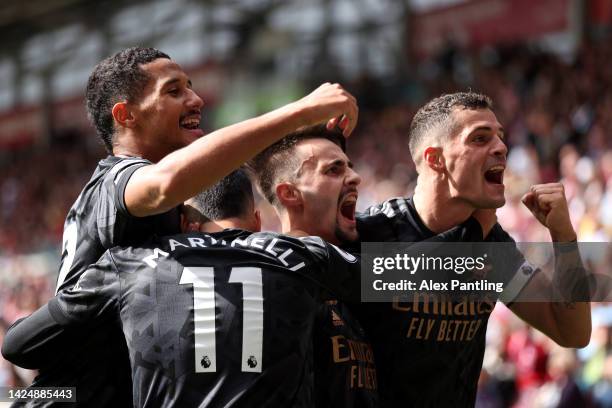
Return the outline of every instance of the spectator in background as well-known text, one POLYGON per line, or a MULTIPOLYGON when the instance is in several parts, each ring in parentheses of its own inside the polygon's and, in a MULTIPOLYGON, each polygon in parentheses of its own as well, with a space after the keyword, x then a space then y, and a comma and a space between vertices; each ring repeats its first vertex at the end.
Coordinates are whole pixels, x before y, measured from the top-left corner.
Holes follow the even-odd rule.
POLYGON ((573 350, 567 349, 555 348, 552 353, 548 361, 547 368, 551 381, 544 386, 537 390, 537 394, 533 400, 525 405, 526 407, 532 404, 537 407, 548 408, 561 408, 588 407, 589 403, 578 386, 574 378, 574 372, 577 367, 577 360, 573 350))
POLYGON ((601 379, 595 384, 592 390, 593 398, 595 405, 602 408, 612 408, 612 354, 608 354, 605 358, 601 379))
MULTIPOLYGON (((530 185, 545 181, 550 177, 563 179, 568 199, 571 218, 581 242, 598 236, 608 242, 612 236, 612 73, 608 66, 612 56, 612 40, 605 38, 598 43, 583 44, 571 60, 551 55, 531 46, 521 45, 475 50, 454 50, 463 62, 456 72, 445 73, 441 70, 420 70, 428 75, 414 78, 393 95, 418 95, 414 100, 390 100, 376 81, 369 81, 370 88, 364 95, 379 91, 378 100, 389 106, 373 105, 360 113, 360 124, 349 144, 349 153, 362 177, 359 204, 361 210, 393 195, 404 196, 411 195, 415 176, 414 165, 405 153, 405 138, 410 121, 421 101, 440 94, 470 87, 491 95, 496 102, 496 111, 508 134, 507 205, 498 213, 501 225, 518 241, 537 241, 549 239, 537 233, 530 217, 517 201, 530 185), (588 181, 581 181, 577 163, 582 158, 590 159, 594 172, 588 181)), ((0 163, 0 255, 28 253, 60 244, 64 216, 90 175, 90 164, 101 156, 103 152, 85 150, 77 138, 74 148, 51 148, 43 152, 26 152, 0 163), (44 174, 55 183, 49 186, 38 174, 44 174), (40 218, 24 217, 19 214, 46 214, 40 218), (13 222, 19 215, 20 223, 13 222)), ((594 322, 593 338, 588 349, 596 342, 599 355, 579 356, 587 364, 580 384, 602 396, 612 377, 604 373, 609 350, 608 341, 598 340, 600 333, 607 339, 612 322, 603 320, 599 324, 594 322)), ((505 346, 517 323, 503 306, 499 305, 492 314, 488 332, 498 337, 494 342, 505 346), (491 331, 498 318, 503 330, 491 331)), ((505 360, 503 346, 498 353, 499 370, 489 370, 490 382, 512 383, 514 364, 505 360)), ((18 278, 0 283, 0 303, 16 289, 18 278)), ((264 228, 277 229, 277 221, 268 206, 263 215, 264 228)), ((0 270, 8 275, 21 274, 15 269, 4 264, 0 270)), ((593 305, 595 315, 606 305, 593 305)), ((55 266, 47 266, 47 274, 55 274, 55 266)), ((542 346, 549 355, 551 346, 543 342, 542 346)), ((487 352, 495 346, 487 343, 487 352)))

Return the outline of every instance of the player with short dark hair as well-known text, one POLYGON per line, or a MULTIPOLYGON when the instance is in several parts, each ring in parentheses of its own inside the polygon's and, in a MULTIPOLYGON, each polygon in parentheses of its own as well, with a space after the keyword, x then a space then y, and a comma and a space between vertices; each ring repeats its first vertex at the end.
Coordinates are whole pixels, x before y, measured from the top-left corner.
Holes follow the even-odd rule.
POLYGON ((88 114, 111 155, 100 162, 96 171, 68 214, 65 225, 64 242, 58 288, 71 286, 78 278, 79 271, 97 260, 103 251, 115 245, 136 245, 156 233, 172 233, 178 231, 178 215, 175 207, 212 184, 299 125, 329 119, 329 126, 341 125, 346 135, 351 132, 357 114, 354 98, 338 85, 325 84, 305 98, 269 113, 214 132, 204 138, 200 125, 202 101, 192 89, 190 80, 181 67, 166 54, 151 48, 130 48, 117 53, 98 64, 89 78, 86 95, 88 114), (337 115, 345 118, 338 124, 337 115))
POLYGON ((35 350, 41 358, 53 359, 52 353, 68 354, 71 349, 51 350, 50 345, 59 346, 53 337, 65 335, 64 330, 86 330, 98 333, 113 327, 123 331, 128 344, 134 390, 134 405, 138 407, 311 407, 315 404, 313 394, 313 332, 323 293, 331 292, 341 297, 349 297, 359 286, 344 285, 360 268, 356 258, 316 237, 293 238, 270 232, 251 233, 260 227, 251 192, 245 194, 246 176, 237 170, 207 193, 189 202, 193 213, 190 222, 183 222, 183 229, 198 229, 202 231, 157 238, 141 247, 115 248, 107 251, 98 262, 87 269, 73 288, 60 291, 51 301, 8 332, 3 349, 8 358, 35 350), (228 200, 240 202, 223 218, 207 218, 212 214, 225 213, 228 200))
POLYGON ((113 154, 115 127, 114 119, 112 111, 115 104, 121 101, 127 101, 134 102, 141 98, 144 89, 151 78, 151 74, 141 68, 141 66, 160 58, 170 60, 170 56, 163 52, 153 48, 129 48, 119 52, 112 57, 106 59, 99 63, 88 79, 86 90, 86 108, 90 119, 109 154, 113 154))
MULTIPOLYGON (((495 209, 505 204, 503 179, 507 150, 504 140, 504 131, 493 112, 490 99, 482 94, 468 92, 441 96, 431 101, 418 111, 412 122, 410 137, 410 150, 417 168, 418 178, 413 198, 392 198, 356 217, 361 241, 390 242, 414 242, 427 240, 462 241, 514 242, 496 221, 495 209)), ((431 305, 415 295, 415 301, 363 305, 359 317, 372 340, 379 372, 381 404, 386 407, 473 406, 484 355, 487 321, 498 299, 487 297, 448 304, 430 297, 431 305)), ((509 293, 504 292, 504 301, 515 314, 565 347, 584 347, 591 336, 589 303, 576 303, 574 299, 581 299, 581 276, 570 277, 574 265, 580 265, 579 254, 561 255, 555 262, 555 282, 548 282, 545 276, 525 263, 521 253, 515 250, 501 259, 493 259, 495 268, 503 263, 512 273, 505 276, 505 288, 514 288, 509 293), (563 293, 568 302, 524 303, 515 301, 518 295, 528 297, 528 293, 548 294, 559 289, 561 279, 575 282, 567 287, 574 293, 563 293)), ((549 231, 554 242, 570 242, 577 239, 570 222, 562 184, 557 183, 533 186, 523 199, 524 203, 549 231)))
MULTIPOLYGON (((224 220, 243 217, 255 206, 251 181, 244 171, 235 171, 226 177, 213 186, 185 202, 182 209, 182 218, 183 230, 188 229, 189 224, 196 224, 201 223, 205 220, 212 221, 224 220)), ((255 210, 255 216, 259 219, 259 212, 255 210)), ((260 231, 258 227, 252 231, 260 231)))
POLYGON ((345 154, 345 145, 338 131, 330 130, 323 125, 310 126, 291 133, 256 156, 250 163, 257 176, 257 182, 263 194, 274 207, 281 221, 283 233, 295 230, 307 231, 311 235, 317 235, 334 244, 354 240, 357 236, 354 216, 357 197, 357 187, 361 180, 357 173, 352 169, 353 165, 345 154))
POLYGON ((420 160, 422 155, 419 148, 431 138, 439 139, 450 136, 456 129, 457 124, 454 119, 453 112, 455 108, 459 107, 472 110, 487 109, 492 110, 492 100, 487 96, 479 93, 471 92, 459 92, 452 94, 446 94, 441 97, 433 99, 419 109, 413 118, 410 126, 409 147, 411 156, 416 161, 420 160))
MULTIPOLYGON (((355 209, 360 179, 344 151, 344 145, 341 135, 322 126, 315 126, 302 129, 287 136, 255 157, 251 163, 264 196, 271 202, 280 218, 283 233, 316 235, 337 246, 344 241, 356 238, 355 209)), ((349 299, 339 299, 332 293, 325 304, 320 307, 315 332, 315 362, 316 406, 327 407, 378 407, 378 383, 371 345, 359 322, 347 305, 347 301, 359 301, 359 290, 356 295, 349 299)), ((360 285, 359 273, 344 280, 343 286, 360 285)))
MULTIPOLYGON (((118 245, 139 245, 154 235, 164 235, 180 232, 177 206, 223 177, 282 136, 301 125, 328 121, 328 126, 340 126, 347 137, 355 125, 357 114, 355 99, 338 84, 324 84, 306 97, 263 115, 213 132, 204 137, 200 125, 203 100, 194 92, 190 79, 180 66, 166 54, 155 49, 134 47, 121 51, 99 63, 88 79, 86 97, 88 114, 110 155, 99 162, 97 168, 69 211, 65 220, 57 290, 72 287, 86 268, 97 261, 104 251, 118 245)), ((81 389, 79 403, 88 406, 127 405, 131 399, 126 399, 131 393, 126 348, 121 339, 113 341, 111 332, 87 339, 87 348, 75 346, 71 359, 64 359, 62 368, 36 366, 41 370, 33 386, 76 386, 81 389), (79 386, 87 380, 87 387, 79 386)))
POLYGON ((250 162, 257 175, 258 184, 265 198, 275 207, 279 207, 280 203, 276 196, 275 192, 276 182, 281 179, 291 180, 300 175, 292 173, 301 165, 298 157, 295 154, 295 146, 302 140, 317 138, 326 138, 341 147, 344 152, 345 146, 344 140, 337 131, 327 129, 324 124, 317 125, 303 128, 291 133, 266 149, 259 154, 250 162))

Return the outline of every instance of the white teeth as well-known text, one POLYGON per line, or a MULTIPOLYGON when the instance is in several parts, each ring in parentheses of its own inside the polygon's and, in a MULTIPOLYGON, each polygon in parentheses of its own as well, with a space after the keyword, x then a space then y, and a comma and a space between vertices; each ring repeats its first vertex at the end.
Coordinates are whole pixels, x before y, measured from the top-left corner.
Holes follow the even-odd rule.
POLYGON ((181 122, 181 126, 188 127, 198 127, 200 123, 200 120, 198 119, 186 119, 181 122))
POLYGON ((500 165, 496 165, 488 169, 488 171, 503 171, 505 170, 505 166, 500 165))

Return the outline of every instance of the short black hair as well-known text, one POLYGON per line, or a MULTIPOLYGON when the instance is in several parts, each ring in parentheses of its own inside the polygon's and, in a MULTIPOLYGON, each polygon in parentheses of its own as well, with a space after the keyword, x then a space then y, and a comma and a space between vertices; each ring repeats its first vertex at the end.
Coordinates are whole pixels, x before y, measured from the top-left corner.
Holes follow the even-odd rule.
POLYGON ((144 88, 151 78, 140 66, 161 58, 171 59, 168 55, 154 48, 147 48, 133 47, 121 51, 97 64, 88 80, 86 91, 86 107, 89 119, 93 124, 98 135, 102 140, 107 151, 112 154, 112 140, 114 132, 114 125, 112 110, 114 104, 124 100, 130 102, 136 101, 141 95, 144 88))
POLYGON ((247 215, 254 206, 254 197, 251 182, 245 170, 239 169, 234 171, 211 187, 205 190, 186 202, 184 207, 184 213, 189 221, 215 221, 247 215))
POLYGON ((256 178, 259 188, 266 199, 273 205, 278 205, 279 203, 275 193, 275 187, 281 178, 285 178, 290 179, 290 174, 293 174, 300 164, 294 153, 295 146, 302 140, 321 138, 329 140, 340 147, 345 152, 346 150, 345 139, 338 127, 331 130, 327 129, 326 124, 320 124, 301 128, 287 135, 274 144, 269 147, 256 156, 248 163, 256 178))
POLYGON ((431 100, 417 111, 411 122, 409 138, 409 148, 415 164, 419 158, 418 151, 423 142, 433 135, 431 130, 442 128, 446 130, 448 135, 455 125, 451 119, 452 111, 456 108, 475 110, 484 109, 493 109, 493 104, 491 98, 483 94, 475 92, 470 91, 450 94, 445 94, 431 100))

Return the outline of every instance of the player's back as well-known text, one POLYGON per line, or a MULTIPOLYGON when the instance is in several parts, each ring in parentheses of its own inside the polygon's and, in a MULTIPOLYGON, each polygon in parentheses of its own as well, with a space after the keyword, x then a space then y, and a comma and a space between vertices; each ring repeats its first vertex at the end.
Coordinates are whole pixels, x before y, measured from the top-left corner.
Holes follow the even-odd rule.
POLYGON ((188 407, 193 406, 216 407, 238 406, 261 407, 313 407, 313 363, 312 342, 313 326, 320 299, 321 286, 316 277, 325 268, 302 241, 270 233, 252 233, 236 230, 228 230, 211 235, 186 234, 160 239, 155 246, 111 252, 119 271, 121 319, 130 354, 136 406, 188 407))
POLYGON ((71 287, 77 282, 82 272, 91 264, 95 263, 106 250, 116 246, 138 246, 156 234, 167 235, 179 232, 179 217, 177 209, 153 216, 139 218, 131 216, 128 211, 123 198, 127 183, 133 172, 139 168, 151 164, 145 159, 109 156, 99 162, 91 178, 81 192, 68 212, 64 226, 60 271, 57 284, 58 288, 71 287))
MULTIPOLYGON (((124 203, 124 191, 130 177, 135 170, 151 163, 139 158, 109 156, 99 162, 97 168, 69 211, 64 225, 63 246, 57 288, 71 288, 89 265, 95 263, 106 250, 118 245, 128 246, 141 244, 155 234, 169 234, 179 232, 179 215, 176 209, 154 216, 139 218, 130 215, 124 203)), ((62 356, 62 365, 38 365, 39 374, 31 386, 37 387, 60 386, 72 386, 79 389, 78 406, 101 407, 116 404, 127 406, 131 389, 125 344, 119 333, 106 332, 94 337, 84 337, 78 333, 71 335, 77 341, 65 343, 69 352, 62 356)), ((58 406, 55 402, 31 403, 31 406, 58 406)))

